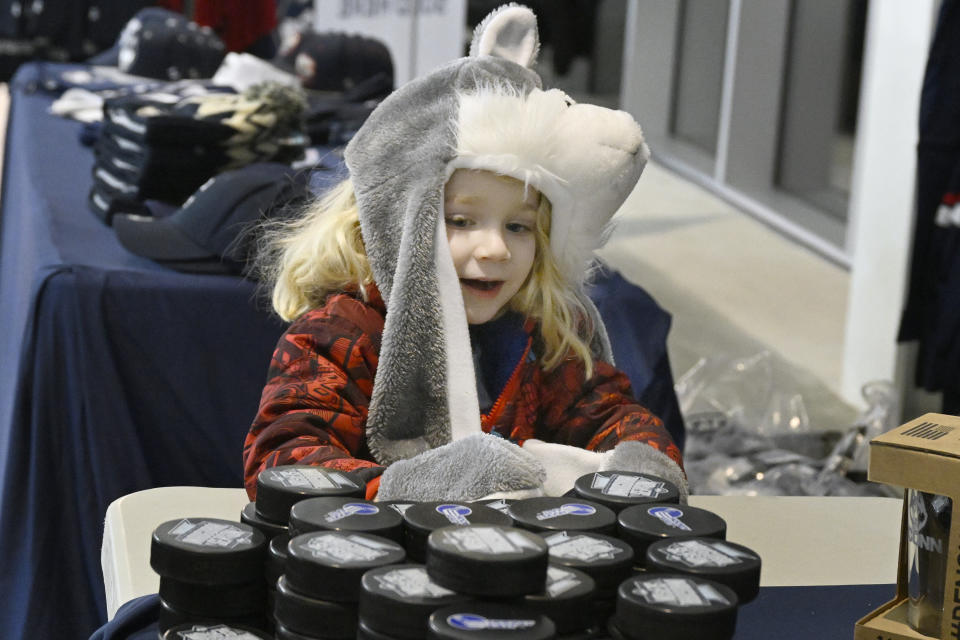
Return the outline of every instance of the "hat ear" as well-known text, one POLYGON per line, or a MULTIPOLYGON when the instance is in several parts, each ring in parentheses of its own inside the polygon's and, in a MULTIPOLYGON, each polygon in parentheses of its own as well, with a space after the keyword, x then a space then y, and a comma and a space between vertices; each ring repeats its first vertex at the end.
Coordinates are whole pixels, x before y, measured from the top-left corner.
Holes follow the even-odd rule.
POLYGON ((470 57, 476 57, 488 55, 506 59, 528 68, 532 68, 536 61, 540 45, 535 15, 529 8, 515 3, 511 3, 500 7, 492 12, 476 27, 470 49, 470 57))

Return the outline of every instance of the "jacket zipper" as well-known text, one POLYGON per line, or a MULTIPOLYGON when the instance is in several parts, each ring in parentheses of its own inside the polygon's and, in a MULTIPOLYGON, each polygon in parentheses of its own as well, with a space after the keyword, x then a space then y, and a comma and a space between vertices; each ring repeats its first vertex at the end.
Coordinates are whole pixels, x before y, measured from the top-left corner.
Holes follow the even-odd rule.
POLYGON ((489 426, 492 432, 492 426, 496 421, 500 414, 510 392, 518 377, 523 366, 526 362, 529 355, 532 344, 532 337, 529 337, 526 347, 519 361, 500 394, 488 413, 481 415, 481 423, 489 426))

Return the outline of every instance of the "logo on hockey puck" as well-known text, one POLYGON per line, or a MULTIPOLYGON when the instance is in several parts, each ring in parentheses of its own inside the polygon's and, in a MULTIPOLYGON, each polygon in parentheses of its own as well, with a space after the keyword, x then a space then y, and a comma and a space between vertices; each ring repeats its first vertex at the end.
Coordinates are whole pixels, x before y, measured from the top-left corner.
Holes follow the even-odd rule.
POLYGON ((648 514, 657 518, 662 521, 665 525, 684 531, 691 531, 692 529, 685 523, 681 519, 684 514, 682 510, 674 507, 659 506, 648 509, 648 514))
POLYGON ((341 507, 327 513, 324 519, 328 522, 335 522, 354 515, 361 516, 375 515, 379 512, 379 508, 373 504, 363 503, 347 503, 341 507))
POLYGON ((495 629, 508 630, 525 629, 530 628, 536 625, 536 621, 528 619, 494 619, 475 614, 465 613, 457 613, 447 617, 447 622, 452 627, 465 630, 480 630, 495 629))
POLYGON ((656 481, 642 476, 614 474, 609 475, 598 473, 594 475, 591 488, 600 489, 603 494, 619 497, 627 497, 631 498, 644 497, 654 498, 668 493, 669 491, 664 482, 656 481))
POLYGON ((580 503, 567 503, 559 507, 542 511, 536 514, 536 518, 541 521, 555 518, 567 515, 586 516, 592 515, 596 513, 596 509, 592 506, 580 503))
POLYGON ((228 523, 203 520, 195 521, 184 519, 175 525, 169 532, 177 540, 186 544, 204 547, 234 548, 241 545, 250 544, 254 533, 228 523))
POLYGON ((469 525, 470 523, 466 516, 472 514, 472 509, 464 505, 450 504, 442 504, 436 507, 436 511, 444 516, 451 523, 457 525, 469 525))

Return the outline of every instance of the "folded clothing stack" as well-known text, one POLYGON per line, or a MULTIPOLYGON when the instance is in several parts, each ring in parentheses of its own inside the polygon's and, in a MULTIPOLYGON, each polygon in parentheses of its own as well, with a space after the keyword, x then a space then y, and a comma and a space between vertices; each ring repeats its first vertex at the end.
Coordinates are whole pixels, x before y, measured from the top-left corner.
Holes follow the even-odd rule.
POLYGON ((105 101, 103 130, 95 146, 96 161, 93 168, 93 184, 88 198, 91 209, 108 225, 117 211, 142 212, 144 200, 156 200, 179 205, 209 179, 221 172, 259 162, 289 163, 301 158, 309 139, 304 132, 303 115, 306 102, 300 89, 271 83, 252 86, 243 93, 209 93, 184 97, 175 93, 155 92, 121 97, 105 101))

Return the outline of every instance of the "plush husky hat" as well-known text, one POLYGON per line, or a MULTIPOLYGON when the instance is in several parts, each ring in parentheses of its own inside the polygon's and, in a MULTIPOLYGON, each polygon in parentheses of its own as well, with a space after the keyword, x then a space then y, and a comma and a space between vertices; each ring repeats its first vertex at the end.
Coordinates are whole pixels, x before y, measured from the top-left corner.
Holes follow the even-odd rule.
MULTIPOLYGON (((534 15, 528 8, 511 3, 492 12, 476 29, 469 55, 399 88, 376 109, 346 148, 345 157, 354 184, 362 233, 374 278, 388 308, 376 378, 367 421, 367 439, 372 454, 384 465, 481 431, 468 330, 459 282, 447 245, 443 208, 443 185, 457 168, 484 169, 515 178, 539 190, 552 203, 551 250, 565 276, 576 286, 582 285, 593 250, 603 243, 605 226, 636 183, 649 155, 638 124, 627 113, 572 102, 561 90, 542 91, 540 78, 532 69, 540 46, 534 15)), ((599 335, 594 347, 597 357, 611 359, 603 325, 593 305, 583 296, 599 335)))

